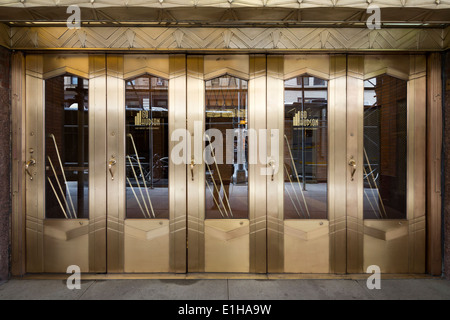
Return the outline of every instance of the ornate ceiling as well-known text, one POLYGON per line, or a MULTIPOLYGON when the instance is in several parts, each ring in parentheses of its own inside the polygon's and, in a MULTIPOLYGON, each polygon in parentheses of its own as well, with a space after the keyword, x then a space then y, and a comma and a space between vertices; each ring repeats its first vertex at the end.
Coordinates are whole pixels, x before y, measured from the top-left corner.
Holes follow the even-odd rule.
POLYGON ((369 3, 377 5, 382 9, 382 22, 386 25, 397 23, 407 24, 411 26, 437 26, 442 27, 450 23, 450 0, 0 0, 0 21, 9 25, 52 24, 65 22, 68 16, 67 11, 67 6, 75 4, 80 7, 83 24, 88 25, 102 24, 107 25, 158 25, 156 24, 183 26, 221 26, 225 27, 236 26, 315 26, 320 25, 344 27, 349 26, 363 26, 369 15, 366 11, 369 3))
POLYGON ((134 7, 138 6, 142 7, 165 8, 188 7, 208 7, 229 8, 260 7, 293 8, 338 7, 360 8, 365 9, 370 2, 381 7, 408 7, 433 9, 444 8, 450 8, 450 0, 350 0, 3 0, 1 5, 3 6, 24 8, 23 7, 61 6, 78 5, 84 7, 94 8, 115 7, 134 7))

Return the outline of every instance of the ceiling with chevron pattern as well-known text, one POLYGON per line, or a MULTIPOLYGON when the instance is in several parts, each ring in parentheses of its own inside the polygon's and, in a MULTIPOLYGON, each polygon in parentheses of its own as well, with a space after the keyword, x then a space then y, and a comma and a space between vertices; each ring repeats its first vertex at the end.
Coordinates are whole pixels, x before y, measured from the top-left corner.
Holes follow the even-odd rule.
POLYGON ((61 6, 77 5, 85 7, 99 8, 106 7, 135 7, 133 6, 164 8, 187 7, 213 7, 228 8, 251 7, 269 7, 292 8, 333 7, 342 7, 361 8, 365 9, 370 2, 381 7, 407 7, 437 9, 440 8, 450 8, 450 0, 349 0, 1 0, 1 6, 18 7, 61 6))
POLYGON ((335 26, 339 27, 358 26, 363 26, 370 14, 366 12, 369 4, 380 6, 382 15, 382 23, 386 25, 393 24, 406 24, 410 26, 423 26, 444 27, 450 25, 450 0, 0 0, 0 21, 11 26, 25 26, 64 23, 68 16, 66 10, 69 5, 77 5, 81 8, 82 24, 87 25, 141 25, 212 26, 216 27, 245 26, 285 26, 289 27, 302 26, 335 26))

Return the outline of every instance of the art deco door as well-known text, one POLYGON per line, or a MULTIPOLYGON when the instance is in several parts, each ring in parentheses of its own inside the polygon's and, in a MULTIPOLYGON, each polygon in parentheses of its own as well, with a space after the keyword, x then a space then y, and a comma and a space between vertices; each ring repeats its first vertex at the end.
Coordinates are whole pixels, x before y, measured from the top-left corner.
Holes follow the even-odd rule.
MULTIPOLYGON (((423 273, 425 269, 425 94, 425 58, 421 56, 373 56, 315 55, 267 56, 267 129, 279 129, 281 133, 277 144, 279 157, 275 161, 279 169, 273 180, 267 178, 268 272, 307 273, 364 273, 369 266, 379 266, 383 273, 423 273)), ((268 139, 268 146, 274 142, 268 139)))
POLYGON ((177 143, 187 143, 174 141, 172 137, 177 130, 185 133, 186 123, 186 61, 184 55, 107 55, 107 129, 106 148, 108 172, 107 181, 108 240, 107 244, 108 272, 142 273, 157 272, 186 272, 186 164, 175 160, 172 151, 177 143))
POLYGON ((106 200, 105 185, 106 173, 102 159, 106 156, 104 142, 106 85, 104 55, 26 55, 26 126, 25 133, 26 211, 26 271, 30 273, 35 272, 49 272, 66 273, 68 266, 77 265, 84 272, 106 272, 106 200))
POLYGON ((277 148, 275 163, 277 170, 273 178, 267 179, 267 197, 268 271, 272 273, 346 273, 346 205, 345 201, 346 161, 346 59, 344 55, 293 55, 289 56, 268 56, 267 67, 267 130, 279 130, 278 141, 268 139, 269 149, 277 148))
POLYGON ((378 265, 383 273, 425 273, 425 203, 426 127, 426 57, 419 55, 405 55, 387 56, 366 55, 348 57, 347 149, 350 175, 347 175, 347 240, 348 246, 347 269, 349 273, 366 272, 368 266, 378 265))
MULTIPOLYGON (((220 56, 211 55, 207 56, 187 56, 187 126, 191 139, 192 158, 188 159, 188 177, 187 182, 188 200, 188 272, 217 272, 266 273, 266 222, 265 212, 266 176, 259 173, 266 170, 268 160, 266 154, 258 159, 256 150, 261 138, 257 133, 266 126, 265 76, 266 60, 265 55, 230 55, 220 56)), ((265 137, 261 142, 265 146, 265 137)))

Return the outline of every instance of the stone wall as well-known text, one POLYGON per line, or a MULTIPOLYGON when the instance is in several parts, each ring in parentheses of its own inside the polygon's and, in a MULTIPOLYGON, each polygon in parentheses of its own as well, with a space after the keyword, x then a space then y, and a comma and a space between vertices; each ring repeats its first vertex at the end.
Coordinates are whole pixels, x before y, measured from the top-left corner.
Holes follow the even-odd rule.
POLYGON ((0 47, 0 281, 7 279, 9 275, 10 247, 10 219, 11 215, 10 178, 10 152, 11 148, 10 129, 11 99, 10 93, 11 55, 9 50, 0 47))

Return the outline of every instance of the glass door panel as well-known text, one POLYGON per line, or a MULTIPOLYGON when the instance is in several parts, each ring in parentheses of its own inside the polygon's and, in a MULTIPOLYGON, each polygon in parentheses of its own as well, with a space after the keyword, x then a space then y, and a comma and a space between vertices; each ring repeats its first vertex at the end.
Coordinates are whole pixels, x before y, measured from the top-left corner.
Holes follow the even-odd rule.
POLYGON ((169 180, 168 115, 168 80, 148 75, 126 80, 125 94, 126 124, 126 218, 169 219, 169 180))
POLYGON ((284 219, 327 219, 327 205, 328 153, 328 94, 327 89, 328 81, 305 75, 285 81, 285 101, 284 110, 285 114, 284 131, 284 161, 283 168, 285 177, 284 188, 284 219))
POLYGON ((225 76, 206 81, 205 132, 205 176, 206 192, 205 199, 206 219, 248 219, 248 161, 247 116, 248 86, 247 81, 235 77, 225 76))

